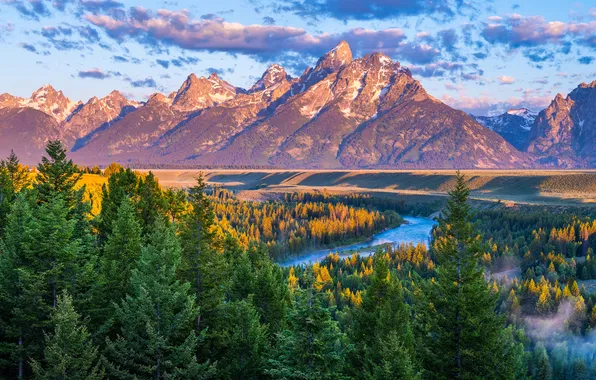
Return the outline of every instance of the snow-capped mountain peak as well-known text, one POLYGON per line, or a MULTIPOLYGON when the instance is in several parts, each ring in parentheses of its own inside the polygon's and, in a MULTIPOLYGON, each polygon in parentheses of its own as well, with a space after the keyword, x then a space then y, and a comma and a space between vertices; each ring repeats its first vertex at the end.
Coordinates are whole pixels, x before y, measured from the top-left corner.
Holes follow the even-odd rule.
POLYGON ((507 114, 521 117, 529 121, 533 122, 538 114, 539 113, 530 110, 526 108, 519 108, 517 109, 511 109, 506 112, 507 114))
POLYGON ((479 123, 499 134, 507 141, 518 149, 522 149, 525 145, 530 131, 538 114, 526 108, 518 108, 516 109, 511 109, 501 115, 493 116, 473 116, 479 123))

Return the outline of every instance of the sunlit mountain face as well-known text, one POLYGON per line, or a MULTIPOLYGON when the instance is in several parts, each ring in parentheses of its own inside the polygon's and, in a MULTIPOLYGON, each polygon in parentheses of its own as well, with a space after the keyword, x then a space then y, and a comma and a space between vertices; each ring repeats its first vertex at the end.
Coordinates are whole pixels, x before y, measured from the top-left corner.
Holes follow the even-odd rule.
POLYGON ((46 142, 59 137, 80 161, 170 164, 251 165, 290 168, 564 168, 594 166, 593 150, 586 145, 593 133, 591 98, 596 71, 593 66, 596 31, 596 8, 589 4, 531 3, 437 0, 429 3, 416 0, 363 1, 305 0, 261 1, 257 6, 246 0, 203 3, 199 9, 191 3, 152 5, 99 1, 53 2, 42 0, 34 2, 1 2, 0 45, 8 59, 3 60, 0 103, 1 148, 5 152, 14 147, 24 157, 36 157, 46 142))

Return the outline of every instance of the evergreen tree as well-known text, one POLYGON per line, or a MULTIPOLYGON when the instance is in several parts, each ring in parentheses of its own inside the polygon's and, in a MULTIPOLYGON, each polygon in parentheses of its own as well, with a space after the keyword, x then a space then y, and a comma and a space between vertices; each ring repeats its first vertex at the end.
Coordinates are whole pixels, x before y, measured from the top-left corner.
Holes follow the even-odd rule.
POLYGON ((6 235, 0 243, 0 305, 2 313, 1 318, 0 338, 2 342, 1 347, 1 372, 10 378, 23 378, 26 371, 25 365, 27 358, 33 356, 39 349, 39 333, 37 317, 43 315, 42 305, 32 302, 31 292, 39 283, 27 261, 30 259, 27 255, 25 244, 25 239, 30 235, 30 229, 33 224, 33 206, 25 193, 21 193, 16 199, 7 218, 6 235))
POLYGON ((351 355, 351 369, 354 377, 362 375, 367 378, 376 379, 412 379, 417 377, 417 372, 413 361, 414 353, 413 333, 410 325, 409 307, 405 304, 401 285, 395 276, 391 276, 386 261, 378 256, 375 261, 374 274, 370 284, 367 289, 361 307, 355 310, 354 323, 350 336, 355 348, 351 355))
POLYGON ((568 365, 568 347, 566 342, 562 342, 555 345, 551 353, 552 369, 553 378, 558 379, 564 379, 565 377, 568 365))
POLYGON ((103 315, 104 320, 106 312, 111 309, 113 303, 119 303, 125 296, 129 290, 130 284, 131 274, 141 254, 141 229, 130 201, 126 197, 119 206, 117 217, 114 221, 109 237, 103 249, 103 255, 101 259, 101 270, 102 284, 96 289, 97 297, 101 300, 98 304, 103 312, 95 315, 103 315))
POLYGON ((347 347, 344 336, 340 331, 336 322, 331 319, 330 312, 321 305, 320 294, 316 293, 315 288, 309 287, 308 289, 297 291, 297 298, 289 312, 288 319, 288 328, 279 333, 275 352, 268 365, 266 373, 273 378, 294 379, 339 379, 346 378, 344 364, 347 347))
POLYGON ((23 192, 17 198, 9 216, 0 268, 2 302, 8 311, 9 318, 5 319, 7 335, 17 341, 18 349, 13 352, 14 356, 12 361, 18 369, 15 373, 22 375, 29 371, 24 360, 29 357, 35 360, 40 359, 43 340, 43 330, 50 326, 50 317, 52 309, 56 307, 58 295, 62 290, 67 290, 73 294, 81 293, 81 284, 85 281, 82 277, 81 262, 77 259, 79 252, 79 240, 72 238, 76 221, 68 219, 65 203, 61 198, 50 198, 47 202, 34 207, 23 192))
POLYGON ((0 239, 3 235, 4 231, 7 221, 7 217, 10 211, 10 207, 13 201, 15 193, 14 187, 8 172, 4 167, 0 166, 0 239))
POLYGON ((589 380, 589 371, 588 366, 584 357, 580 356, 576 356, 573 360, 571 364, 571 373, 569 377, 570 379, 579 380, 589 380))
POLYGON ((92 345, 90 335, 80 320, 80 316, 75 310, 70 296, 65 292, 59 298, 57 306, 52 315, 51 323, 55 332, 45 336, 44 358, 43 363, 33 361, 32 366, 35 379, 53 379, 94 380, 103 378, 103 372, 98 362, 99 356, 97 347, 92 345))
POLYGON ((268 332, 266 326, 261 324, 259 314, 255 308, 249 301, 242 300, 228 303, 222 303, 218 309, 213 324, 213 349, 212 356, 218 359, 218 377, 233 379, 258 379, 263 377, 263 371, 268 348, 268 332))
POLYGON ((218 252, 215 246, 215 238, 213 230, 215 215, 210 201, 205 193, 206 185, 201 175, 197 180, 197 185, 189 189, 189 202, 192 209, 186 217, 181 229, 182 253, 182 263, 180 269, 181 278, 190 283, 198 303, 201 307, 201 313, 196 320, 196 328, 199 335, 209 324, 210 319, 225 295, 225 284, 228 280, 224 256, 218 252))
POLYGON ((18 192, 28 187, 31 182, 28 169, 20 165, 19 160, 11 149, 11 153, 7 159, 0 161, 0 239, 3 235, 3 232, 6 226, 8 213, 10 212, 10 207, 18 192))
POLYGON ((497 295, 490 291, 483 275, 483 269, 478 265, 479 240, 470 221, 471 209, 467 202, 469 193, 464 177, 458 172, 454 189, 450 192, 444 215, 440 220, 440 233, 433 245, 438 263, 435 280, 423 285, 416 314, 419 341, 418 354, 424 368, 426 377, 441 379, 454 378, 469 379, 481 377, 486 378, 501 378, 500 368, 515 365, 507 353, 513 349, 504 335, 504 318, 496 313, 497 295))
POLYGON ((84 200, 84 195, 86 191, 85 185, 76 189, 77 182, 81 179, 82 175, 79 168, 68 158, 67 160, 66 149, 59 140, 52 140, 47 143, 46 150, 48 157, 43 156, 41 164, 38 165, 35 185, 38 195, 38 199, 39 203, 48 202, 53 198, 59 197, 63 199, 65 208, 68 210, 68 218, 76 221, 73 236, 80 240, 80 248, 83 255, 88 256, 93 244, 89 219, 91 208, 90 202, 84 200))
POLYGON ((7 172, 13 188, 15 193, 19 192, 23 189, 28 187, 31 183, 31 179, 29 171, 27 168, 20 164, 20 161, 12 149, 10 155, 4 160, 0 161, 0 167, 5 169, 7 172))
POLYGON ((65 200, 65 205, 69 210, 74 207, 77 202, 81 200, 84 192, 75 190, 75 186, 82 175, 77 167, 71 160, 67 159, 66 149, 59 140, 50 140, 46 147, 46 152, 49 157, 42 157, 42 161, 37 168, 36 188, 38 192, 38 198, 40 202, 47 202, 51 199, 59 195, 65 200))
POLYGON ((123 379, 144 378, 164 379, 168 378, 195 379, 208 378, 213 372, 211 364, 198 364, 195 357, 197 338, 193 326, 198 311, 195 305, 194 297, 189 293, 190 284, 176 280, 176 271, 180 261, 181 253, 180 244, 172 227, 167 227, 164 221, 159 221, 154 227, 149 239, 149 245, 143 249, 137 268, 133 271, 131 281, 131 291, 116 309, 115 319, 119 327, 118 338, 111 340, 107 339, 106 355, 110 377, 123 379))
POLYGON ((153 226, 158 219, 165 216, 166 200, 164 196, 157 180, 152 172, 149 172, 147 176, 139 180, 137 191, 138 197, 137 207, 141 224, 144 234, 148 234, 149 227, 153 226))
POLYGON ((272 262, 265 245, 261 243, 250 246, 248 253, 255 277, 254 282, 254 288, 252 300, 261 317, 261 322, 269 327, 269 332, 273 335, 280 331, 285 317, 285 310, 289 300, 289 294, 286 282, 280 267, 272 262))
POLYGON ((102 190, 101 210, 98 217, 97 226, 100 242, 104 243, 112 232, 114 222, 117 218, 119 208, 124 200, 127 199, 134 205, 137 192, 138 178, 134 171, 128 169, 124 169, 118 166, 108 171, 106 168, 106 176, 109 173, 108 183, 103 185, 102 190))
POLYGON ((165 201, 167 205, 166 209, 171 222, 177 223, 183 215, 187 208, 186 192, 182 189, 174 189, 170 187, 164 191, 164 195, 165 201))
POLYGON ((534 379, 539 380, 548 380, 552 379, 552 369, 547 352, 544 346, 540 343, 534 348, 533 369, 533 375, 534 379))

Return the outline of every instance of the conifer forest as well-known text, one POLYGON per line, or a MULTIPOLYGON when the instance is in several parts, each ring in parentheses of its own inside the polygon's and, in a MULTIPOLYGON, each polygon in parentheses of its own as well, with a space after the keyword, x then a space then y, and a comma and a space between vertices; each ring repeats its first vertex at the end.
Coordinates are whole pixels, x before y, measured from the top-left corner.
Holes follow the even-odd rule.
POLYGON ((24 166, 13 153, 0 162, 0 379, 548 379, 596 379, 596 209, 588 207, 506 206, 479 207, 471 199, 466 176, 459 173, 448 197, 436 203, 398 202, 363 194, 333 194, 299 191, 263 201, 240 199, 234 191, 210 186, 201 175, 190 189, 161 186, 156 176, 114 164, 104 169, 76 166, 59 140, 51 140, 37 167, 24 166), (437 220, 427 244, 376 245, 372 254, 343 254, 333 249, 367 240, 383 231, 404 226, 406 216, 432 217, 437 220), (327 248, 332 252, 319 262, 291 266, 279 265, 284 259, 327 248))

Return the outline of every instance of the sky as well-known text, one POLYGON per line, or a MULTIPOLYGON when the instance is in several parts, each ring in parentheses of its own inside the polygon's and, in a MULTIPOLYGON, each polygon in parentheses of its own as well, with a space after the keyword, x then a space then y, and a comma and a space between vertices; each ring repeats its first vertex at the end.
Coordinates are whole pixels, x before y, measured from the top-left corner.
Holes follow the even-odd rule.
POLYGON ((169 93, 178 89, 188 74, 207 75, 214 72, 235 86, 249 88, 272 63, 282 64, 290 75, 297 76, 343 39, 349 43, 356 58, 378 50, 409 68, 430 94, 453 107, 478 115, 496 115, 510 108, 526 107, 535 111, 545 108, 557 93, 566 95, 581 83, 596 81, 596 0, 571 1, 549 0, 169 0, 162 1, 74 0, 0 0, 0 92, 26 97, 44 84, 50 84, 73 100, 85 101, 94 96, 103 97, 115 89, 134 99, 145 100, 153 92, 169 93))

